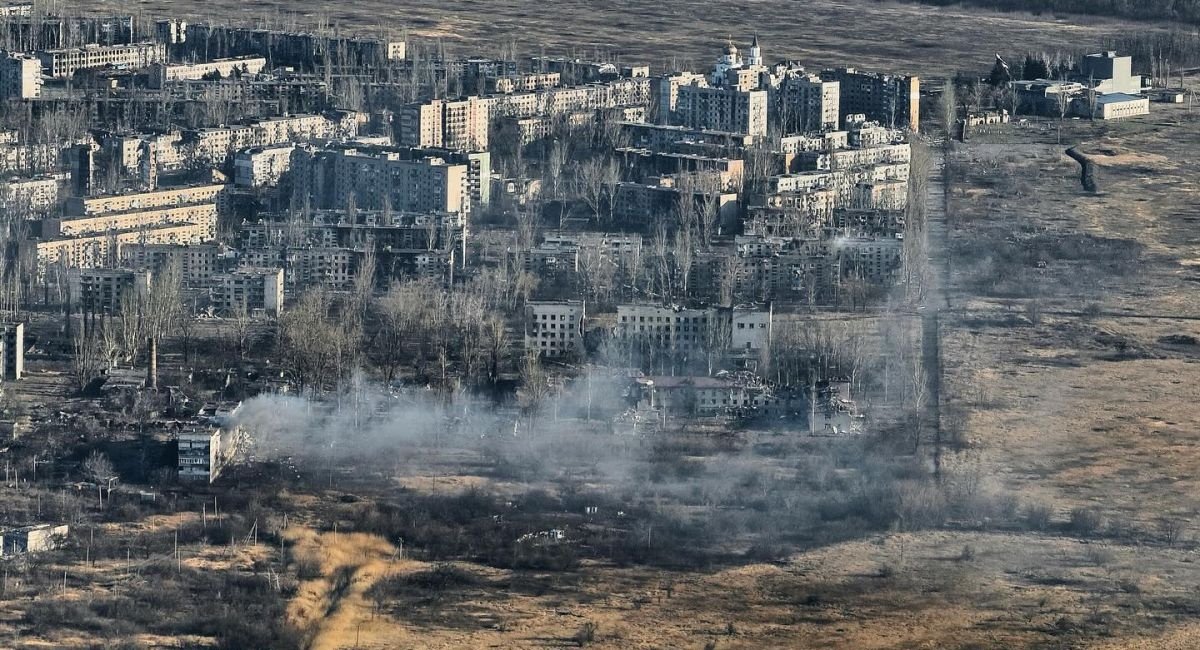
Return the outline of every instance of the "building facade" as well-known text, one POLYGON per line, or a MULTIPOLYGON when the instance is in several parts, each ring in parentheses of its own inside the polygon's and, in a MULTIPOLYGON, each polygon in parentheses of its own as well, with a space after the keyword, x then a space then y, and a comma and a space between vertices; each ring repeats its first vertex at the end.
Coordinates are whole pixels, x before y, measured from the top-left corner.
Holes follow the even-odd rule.
POLYGON ((526 304, 525 313, 525 344, 526 350, 547 358, 578 357, 584 353, 583 337, 585 313, 585 304, 581 301, 531 301, 526 304))
POLYGON ((40 97, 43 83, 41 62, 37 58, 24 54, 14 53, 0 54, 0 99, 32 99, 40 97))
POLYGON ((154 42, 137 43, 107 46, 94 44, 89 44, 82 47, 40 51, 36 54, 47 77, 58 79, 70 78, 78 70, 112 67, 139 69, 167 59, 166 44, 154 42))

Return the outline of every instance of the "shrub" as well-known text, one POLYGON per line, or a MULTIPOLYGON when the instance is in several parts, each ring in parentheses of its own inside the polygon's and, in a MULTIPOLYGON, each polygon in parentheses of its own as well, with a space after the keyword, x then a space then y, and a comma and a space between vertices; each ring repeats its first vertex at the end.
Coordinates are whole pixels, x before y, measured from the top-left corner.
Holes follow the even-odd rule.
POLYGON ((1049 528, 1053 518, 1054 510, 1050 505, 1038 502, 1027 504, 1024 510, 1024 519, 1027 526, 1033 530, 1044 531, 1049 528))
POLYGON ((1102 527, 1104 520, 1101 514, 1093 508, 1077 507, 1071 510, 1069 521, 1069 529, 1074 533, 1081 536, 1089 536, 1095 534, 1102 527))
POLYGON ((1089 563, 1095 566, 1106 566, 1115 560, 1115 554, 1107 548, 1094 544, 1090 544, 1085 551, 1085 557, 1089 563))
POLYGON ((598 626, 593 622, 589 621, 584 623, 582 627, 573 635, 573 640, 581 647, 593 642, 596 637, 598 626))

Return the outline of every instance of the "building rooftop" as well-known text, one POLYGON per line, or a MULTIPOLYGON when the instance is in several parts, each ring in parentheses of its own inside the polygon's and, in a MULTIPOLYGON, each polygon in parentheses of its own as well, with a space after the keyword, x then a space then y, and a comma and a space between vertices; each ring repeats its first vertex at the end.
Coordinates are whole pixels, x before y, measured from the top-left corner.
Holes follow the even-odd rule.
POLYGON ((1147 99, 1143 96, 1139 95, 1134 95, 1123 93, 1109 93, 1098 96, 1096 99, 1097 104, 1106 104, 1132 102, 1147 99))

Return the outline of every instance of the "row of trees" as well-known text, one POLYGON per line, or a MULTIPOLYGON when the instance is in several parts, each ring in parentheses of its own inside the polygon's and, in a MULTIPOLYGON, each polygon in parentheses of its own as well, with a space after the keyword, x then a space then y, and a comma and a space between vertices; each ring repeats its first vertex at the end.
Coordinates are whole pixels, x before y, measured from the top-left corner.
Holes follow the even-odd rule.
MULTIPOLYGON (((132 363, 144 355, 147 368, 146 384, 148 388, 158 389, 158 355, 160 343, 170 335, 181 332, 189 332, 192 315, 184 313, 181 297, 181 278, 178 266, 167 264, 156 273, 147 288, 125 292, 120 299, 120 317, 92 311, 83 311, 80 325, 73 333, 73 372, 78 388, 82 389, 110 369, 122 362, 132 363)), ((68 302, 64 322, 71 329, 71 307, 68 302)))
POLYGON ((394 283, 384 294, 375 296, 368 290, 341 297, 321 287, 308 290, 279 318, 277 344, 285 374, 303 390, 322 391, 336 388, 356 370, 367 365, 374 368, 389 383, 400 377, 404 368, 412 367, 414 380, 451 388, 458 378, 472 386, 495 385, 509 362, 508 302, 493 275, 487 274, 457 290, 447 291, 436 281, 425 279, 394 283))

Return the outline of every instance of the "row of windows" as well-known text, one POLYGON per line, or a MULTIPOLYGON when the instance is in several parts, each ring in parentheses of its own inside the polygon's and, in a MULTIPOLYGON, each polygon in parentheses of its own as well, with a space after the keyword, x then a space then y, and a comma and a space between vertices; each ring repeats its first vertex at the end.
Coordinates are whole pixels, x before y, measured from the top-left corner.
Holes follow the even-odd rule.
POLYGON ((663 317, 637 317, 637 321, 629 321, 633 317, 621 316, 621 322, 636 322, 643 323, 647 322, 656 323, 692 323, 707 324, 707 317, 674 317, 674 321, 671 316, 663 317))

